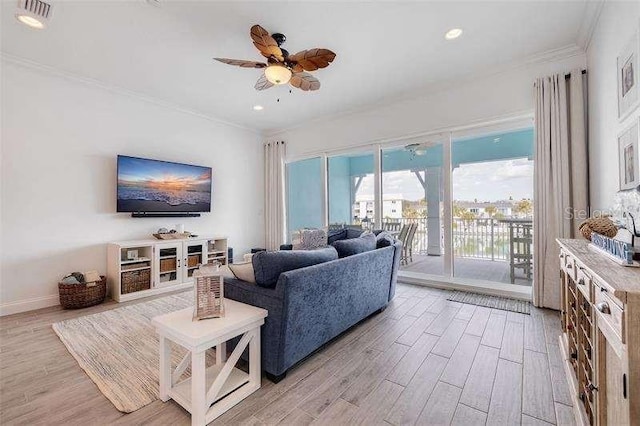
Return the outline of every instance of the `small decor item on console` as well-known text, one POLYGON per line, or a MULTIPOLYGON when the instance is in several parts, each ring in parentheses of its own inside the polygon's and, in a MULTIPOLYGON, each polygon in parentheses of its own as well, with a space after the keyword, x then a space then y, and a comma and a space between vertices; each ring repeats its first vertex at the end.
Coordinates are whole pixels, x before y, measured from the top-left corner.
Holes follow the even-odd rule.
POLYGON ((634 251, 630 243, 628 243, 604 236, 598 234, 593 232, 590 247, 592 247, 623 266, 634 267, 640 267, 640 263, 633 261, 633 255, 634 251))
POLYGON ((600 217, 590 218, 586 220, 581 224, 579 228, 585 238, 590 241, 592 240, 591 236, 593 232, 610 238, 614 238, 617 234, 618 230, 615 224, 609 217, 604 216, 600 217))
POLYGON ((219 269, 219 263, 201 265, 193 274, 194 280, 194 309, 193 320, 195 321, 204 319, 224 317, 223 275, 219 269))
POLYGON ((178 232, 175 230, 170 231, 165 228, 160 228, 157 232, 153 234, 154 237, 161 240, 178 239, 185 239, 191 236, 191 232, 178 232))

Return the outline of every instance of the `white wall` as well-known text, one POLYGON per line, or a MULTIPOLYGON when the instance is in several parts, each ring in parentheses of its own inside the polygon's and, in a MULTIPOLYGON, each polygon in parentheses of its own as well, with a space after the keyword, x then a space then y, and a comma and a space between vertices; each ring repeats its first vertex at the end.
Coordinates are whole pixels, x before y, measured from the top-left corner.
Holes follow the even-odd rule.
POLYGON ((240 255, 251 247, 264 245, 263 219, 263 167, 261 138, 259 134, 96 86, 4 60, 2 64, 1 203, 1 248, 0 315, 57 304, 57 281, 67 272, 95 269, 104 274, 106 270, 106 242, 147 237, 160 227, 173 227, 175 223, 184 223, 187 230, 201 234, 222 234, 228 236, 230 245, 240 255), (160 219, 132 219, 129 214, 115 214, 116 154, 122 154, 209 166, 213 168, 213 190, 212 211, 200 218, 160 219))
POLYGON ((589 73, 589 127, 590 189, 591 205, 593 210, 607 210, 612 208, 615 195, 619 188, 617 145, 617 134, 637 119, 640 112, 640 107, 622 122, 618 122, 617 109, 617 97, 616 58, 630 39, 634 31, 637 31, 640 19, 640 2, 605 2, 587 51, 587 58, 589 73))
POLYGON ((293 157, 313 152, 343 148, 364 143, 425 132, 513 115, 525 113, 533 113, 534 106, 533 95, 533 83, 536 77, 552 73, 569 71, 574 68, 583 68, 585 64, 585 54, 575 53, 564 59, 559 59, 513 67, 505 71, 482 77, 471 78, 456 84, 449 84, 447 88, 416 98, 402 100, 362 111, 318 120, 309 124, 272 134, 271 137, 285 140, 288 144, 288 154, 293 157))

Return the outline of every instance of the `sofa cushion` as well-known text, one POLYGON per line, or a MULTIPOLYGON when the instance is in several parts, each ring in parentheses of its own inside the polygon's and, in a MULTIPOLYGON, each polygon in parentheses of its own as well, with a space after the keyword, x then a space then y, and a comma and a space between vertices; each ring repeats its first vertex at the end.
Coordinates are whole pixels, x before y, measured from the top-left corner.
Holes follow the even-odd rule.
POLYGON ((347 234, 346 238, 349 239, 351 239, 359 237, 363 234, 363 230, 361 229, 359 229, 347 228, 347 234))
POLYGON ((376 235, 369 233, 359 237, 348 239, 335 241, 333 244, 340 258, 342 258, 376 249, 376 235))
POLYGON ((342 228, 344 229, 332 230, 329 231, 327 241, 330 246, 333 242, 347 238, 347 229, 342 228))
POLYGON ((314 250, 298 250, 284 251, 262 252, 255 254, 252 259, 254 269, 256 284, 263 287, 274 288, 281 273, 314 265, 338 259, 338 254, 335 248, 330 247, 314 250))
POLYGON ((391 236, 388 232, 385 231, 379 232, 376 237, 376 248, 381 248, 390 246, 393 244, 394 240, 393 236, 391 236))

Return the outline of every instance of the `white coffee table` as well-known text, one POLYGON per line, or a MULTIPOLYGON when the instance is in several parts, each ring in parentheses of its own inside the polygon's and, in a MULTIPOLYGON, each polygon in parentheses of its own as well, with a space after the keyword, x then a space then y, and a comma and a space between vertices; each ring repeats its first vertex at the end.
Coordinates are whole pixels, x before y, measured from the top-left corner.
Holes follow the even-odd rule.
POLYGON ((206 425, 261 387, 260 342, 260 328, 268 314, 266 310, 231 300, 225 299, 225 317, 192 322, 193 307, 152 318, 152 323, 159 334, 160 346, 160 399, 166 402, 171 398, 192 414, 192 425, 206 425), (169 340, 186 348, 188 352, 173 372, 171 364, 171 349, 169 340), (249 349, 249 374, 234 367, 247 345, 249 349), (224 355, 227 341, 242 334, 241 340, 225 363, 224 355), (209 367, 205 367, 205 350, 216 346, 216 364, 209 367), (193 376, 183 380, 179 380, 190 363, 193 376))

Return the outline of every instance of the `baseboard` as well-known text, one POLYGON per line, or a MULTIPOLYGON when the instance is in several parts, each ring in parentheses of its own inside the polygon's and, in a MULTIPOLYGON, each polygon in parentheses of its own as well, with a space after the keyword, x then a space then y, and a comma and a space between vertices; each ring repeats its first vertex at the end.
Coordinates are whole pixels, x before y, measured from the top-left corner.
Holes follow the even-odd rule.
POLYGON ((512 284, 500 283, 489 281, 459 278, 444 277, 420 273, 416 273, 405 271, 400 271, 398 281, 404 283, 445 289, 466 291, 495 296, 507 297, 520 300, 532 301, 532 287, 512 284))
POLYGON ((38 309, 59 305, 59 295, 57 294, 29 299, 8 303, 0 304, 0 316, 5 316, 38 309))

